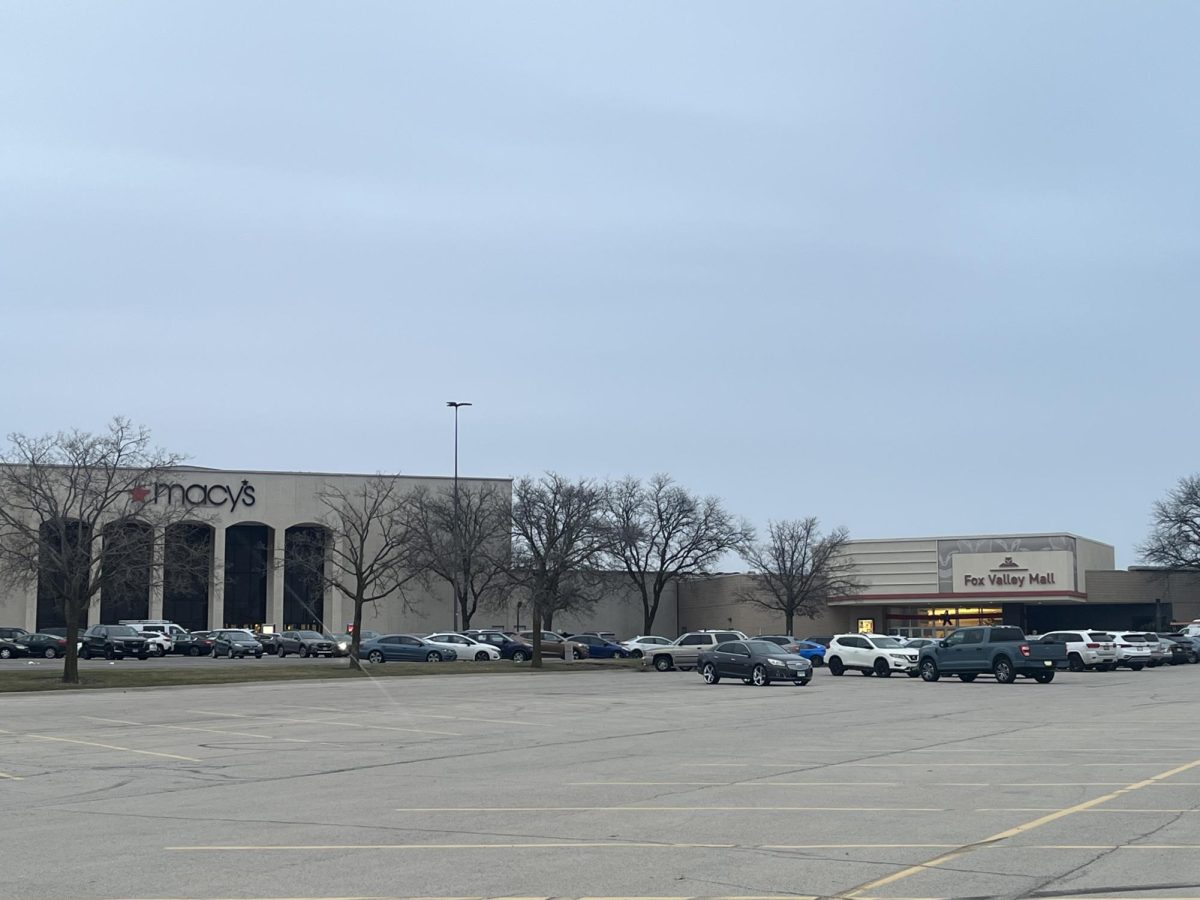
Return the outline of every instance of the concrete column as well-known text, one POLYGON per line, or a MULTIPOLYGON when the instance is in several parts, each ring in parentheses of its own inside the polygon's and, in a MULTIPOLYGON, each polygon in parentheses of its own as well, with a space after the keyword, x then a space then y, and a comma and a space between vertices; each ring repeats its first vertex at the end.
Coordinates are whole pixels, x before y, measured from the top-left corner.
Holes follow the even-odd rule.
POLYGON ((37 588, 36 583, 24 585, 18 588, 15 598, 19 606, 23 601, 24 628, 31 632, 37 632, 37 588))
POLYGON ((226 527, 216 524, 213 528, 213 543, 208 596, 209 612, 209 627, 211 631, 225 627, 224 614, 226 527))
POLYGON ((152 551, 148 611, 150 619, 159 619, 163 617, 164 577, 165 529, 159 526, 154 526, 152 534, 152 551))
MULTIPOLYGON (((104 536, 102 528, 92 539, 91 576, 94 583, 101 578, 103 561, 104 545, 104 536)), ((87 607, 87 623, 88 627, 101 623, 100 610, 103 592, 101 587, 96 591, 87 607)))
POLYGON ((285 628, 284 617, 284 604, 285 572, 284 568, 286 529, 277 527, 272 529, 274 537, 272 551, 270 555, 267 582, 268 598, 267 621, 275 626, 277 631, 281 631, 285 628))

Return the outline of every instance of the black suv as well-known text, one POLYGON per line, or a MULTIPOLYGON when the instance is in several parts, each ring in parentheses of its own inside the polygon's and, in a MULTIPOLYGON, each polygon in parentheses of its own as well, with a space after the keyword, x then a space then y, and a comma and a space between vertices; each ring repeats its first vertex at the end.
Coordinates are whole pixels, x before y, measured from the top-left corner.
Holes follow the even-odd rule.
POLYGON ((89 659, 95 656, 102 656, 107 659, 121 659, 128 655, 143 660, 148 659, 149 653, 146 637, 128 625, 95 625, 88 628, 81 637, 82 644, 80 655, 84 659, 89 659))
POLYGON ((295 653, 302 657, 315 656, 334 656, 336 649, 335 642, 317 632, 308 630, 283 631, 278 644, 278 657, 284 657, 289 653, 295 653))

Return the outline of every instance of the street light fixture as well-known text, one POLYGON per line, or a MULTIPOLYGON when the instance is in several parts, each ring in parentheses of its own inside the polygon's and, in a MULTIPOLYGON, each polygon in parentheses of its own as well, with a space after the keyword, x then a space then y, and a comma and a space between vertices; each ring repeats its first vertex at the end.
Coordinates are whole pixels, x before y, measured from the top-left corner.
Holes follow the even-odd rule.
POLYGON ((458 412, 461 407, 468 407, 474 405, 469 402, 447 401, 446 406, 454 409, 454 457, 452 548, 454 555, 454 566, 452 612, 452 630, 457 632, 459 625, 458 583, 462 560, 460 551, 459 516, 458 471, 458 412))

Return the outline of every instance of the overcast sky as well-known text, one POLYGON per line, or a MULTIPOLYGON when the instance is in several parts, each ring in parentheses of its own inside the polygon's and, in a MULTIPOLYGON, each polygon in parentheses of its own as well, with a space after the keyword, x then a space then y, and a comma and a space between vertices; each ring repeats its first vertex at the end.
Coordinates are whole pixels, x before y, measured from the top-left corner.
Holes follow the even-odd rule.
POLYGON ((1199 470, 1197 328, 1200 5, 1192 3, 614 2, 96 3, 5 0, 0 10, 0 430, 100 429, 112 414, 128 415, 200 466, 444 474, 453 468, 451 398, 475 403, 461 414, 460 468, 464 474, 514 476, 550 469, 595 478, 666 471, 697 492, 717 494, 755 523, 813 514, 862 538, 1069 530, 1115 544, 1118 565, 1135 564, 1152 503, 1180 476, 1199 470))

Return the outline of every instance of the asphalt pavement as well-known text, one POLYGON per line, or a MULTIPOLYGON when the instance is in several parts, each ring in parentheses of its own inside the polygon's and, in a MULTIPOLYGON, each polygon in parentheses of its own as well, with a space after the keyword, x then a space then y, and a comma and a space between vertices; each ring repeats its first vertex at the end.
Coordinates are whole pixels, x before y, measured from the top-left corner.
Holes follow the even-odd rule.
POLYGON ((0 838, 9 896, 26 898, 426 897, 668 897, 1023 898, 1074 897, 1200 898, 1200 721, 1195 714, 1200 665, 1137 672, 1061 674, 1051 685, 941 682, 818 673, 811 686, 704 685, 697 674, 624 671, 437 677, 0 695, 0 838))

